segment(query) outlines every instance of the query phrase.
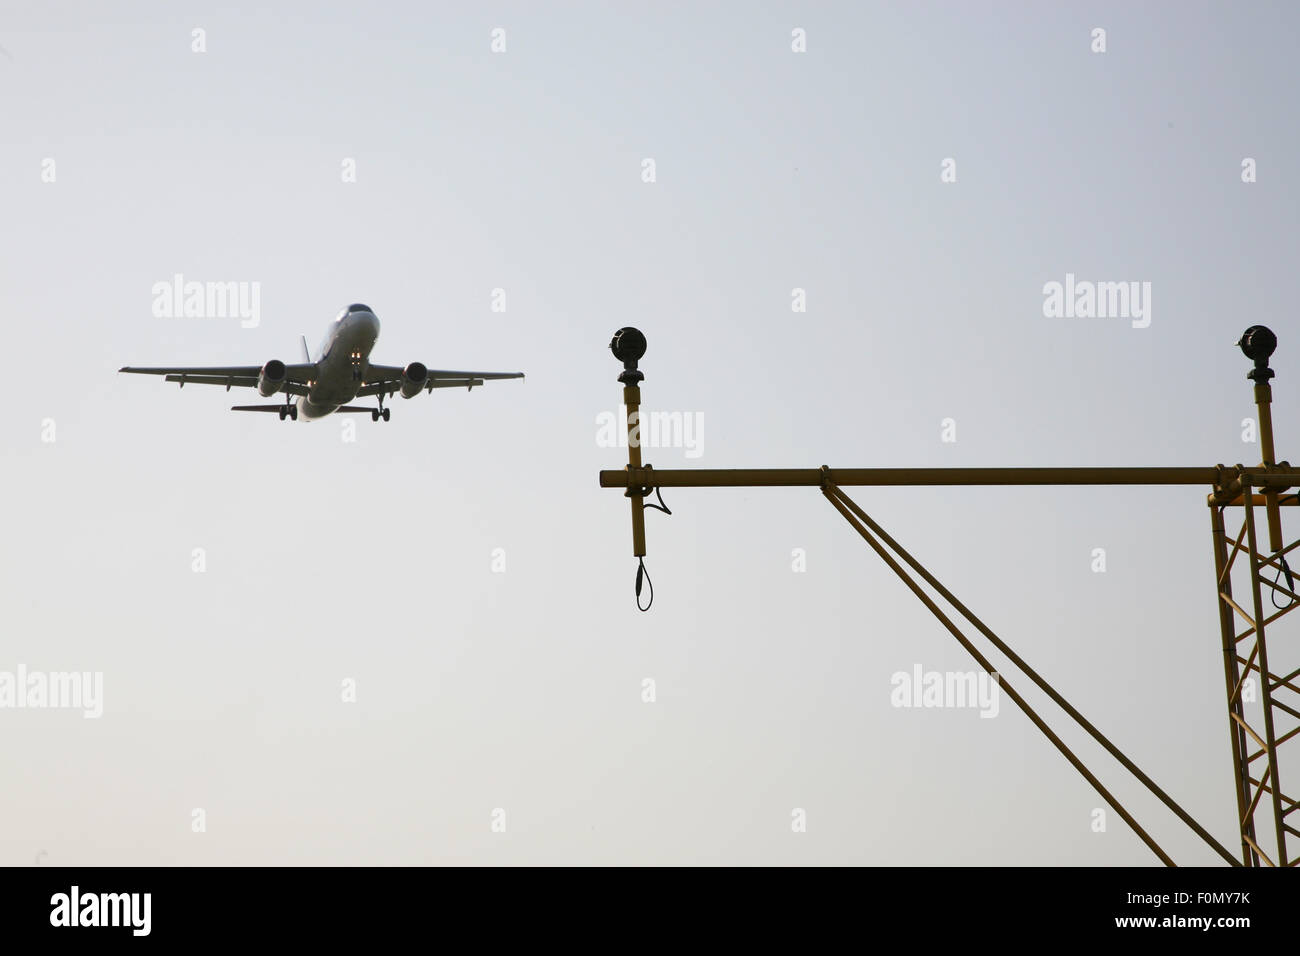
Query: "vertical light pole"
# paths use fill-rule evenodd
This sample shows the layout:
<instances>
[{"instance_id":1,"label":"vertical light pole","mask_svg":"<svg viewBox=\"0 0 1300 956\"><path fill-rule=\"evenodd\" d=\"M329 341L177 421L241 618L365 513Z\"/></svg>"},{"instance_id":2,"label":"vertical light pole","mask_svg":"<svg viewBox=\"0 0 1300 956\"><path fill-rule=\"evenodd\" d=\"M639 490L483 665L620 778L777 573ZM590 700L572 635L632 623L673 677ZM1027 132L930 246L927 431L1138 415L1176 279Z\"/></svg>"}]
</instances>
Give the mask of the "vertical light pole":
<instances>
[{"instance_id":1,"label":"vertical light pole","mask_svg":"<svg viewBox=\"0 0 1300 956\"><path fill-rule=\"evenodd\" d=\"M638 472L643 468L640 444L640 383L645 376L638 369L639 360L645 355L647 347L645 336L636 328L626 327L615 332L608 348L625 367L617 380L623 384L623 401L626 411L626 428L628 437L629 473ZM636 591L639 606L646 550L644 516L644 499L650 490L643 486L629 484L624 495L630 499L634 555L638 560Z\"/></svg>"}]
</instances>

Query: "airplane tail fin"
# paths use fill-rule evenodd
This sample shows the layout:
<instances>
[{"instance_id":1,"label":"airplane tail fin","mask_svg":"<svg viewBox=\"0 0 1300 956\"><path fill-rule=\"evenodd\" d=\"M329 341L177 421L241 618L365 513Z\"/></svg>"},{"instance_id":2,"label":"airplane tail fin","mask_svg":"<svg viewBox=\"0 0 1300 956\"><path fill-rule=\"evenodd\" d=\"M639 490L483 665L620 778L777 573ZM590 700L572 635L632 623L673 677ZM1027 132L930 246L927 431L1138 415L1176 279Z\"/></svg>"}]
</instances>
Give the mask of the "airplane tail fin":
<instances>
[{"instance_id":1,"label":"airplane tail fin","mask_svg":"<svg viewBox=\"0 0 1300 956\"><path fill-rule=\"evenodd\" d=\"M301 338L304 358L304 361L310 364L312 361L306 338L304 334Z\"/></svg>"}]
</instances>

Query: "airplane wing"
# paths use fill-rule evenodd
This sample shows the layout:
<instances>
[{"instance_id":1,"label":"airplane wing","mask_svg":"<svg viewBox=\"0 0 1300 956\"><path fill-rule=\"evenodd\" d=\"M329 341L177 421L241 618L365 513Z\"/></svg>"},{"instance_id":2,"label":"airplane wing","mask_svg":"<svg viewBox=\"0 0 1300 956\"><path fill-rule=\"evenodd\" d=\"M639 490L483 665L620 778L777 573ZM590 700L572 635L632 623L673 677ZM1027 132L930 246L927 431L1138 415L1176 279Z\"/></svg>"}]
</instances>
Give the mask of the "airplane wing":
<instances>
[{"instance_id":1,"label":"airplane wing","mask_svg":"<svg viewBox=\"0 0 1300 956\"><path fill-rule=\"evenodd\" d=\"M435 388L465 387L470 389L482 385L487 381L524 378L524 372L494 372L460 371L427 369L428 378L422 390L428 392ZM404 367L370 364L363 385L358 393L358 397L382 394L392 394L400 389L403 378Z\"/></svg>"},{"instance_id":2,"label":"airplane wing","mask_svg":"<svg viewBox=\"0 0 1300 956\"><path fill-rule=\"evenodd\" d=\"M228 391L232 386L247 387L256 387L262 366L236 366L232 367L122 367L118 372L164 376L165 381L178 383L180 387L192 383L201 384L224 385ZM287 365L283 391L293 395L307 395L307 383L313 381L317 372L316 364L303 364Z\"/></svg>"}]
</instances>

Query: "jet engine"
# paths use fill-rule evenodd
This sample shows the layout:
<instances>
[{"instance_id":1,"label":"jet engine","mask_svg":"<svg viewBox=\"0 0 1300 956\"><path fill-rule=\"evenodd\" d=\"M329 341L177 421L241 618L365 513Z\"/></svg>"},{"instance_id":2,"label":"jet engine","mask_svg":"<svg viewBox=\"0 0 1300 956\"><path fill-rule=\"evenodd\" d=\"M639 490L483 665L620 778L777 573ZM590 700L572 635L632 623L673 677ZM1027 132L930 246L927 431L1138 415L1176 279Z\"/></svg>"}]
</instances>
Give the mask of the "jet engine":
<instances>
[{"instance_id":1,"label":"jet engine","mask_svg":"<svg viewBox=\"0 0 1300 956\"><path fill-rule=\"evenodd\" d=\"M269 397L280 391L285 384L287 372L284 362L277 360L271 360L264 365L259 374L257 388L260 395L264 397Z\"/></svg>"},{"instance_id":2,"label":"jet engine","mask_svg":"<svg viewBox=\"0 0 1300 956\"><path fill-rule=\"evenodd\" d=\"M400 391L403 398L412 398L424 388L428 381L428 369L423 363L413 362L404 369Z\"/></svg>"}]
</instances>

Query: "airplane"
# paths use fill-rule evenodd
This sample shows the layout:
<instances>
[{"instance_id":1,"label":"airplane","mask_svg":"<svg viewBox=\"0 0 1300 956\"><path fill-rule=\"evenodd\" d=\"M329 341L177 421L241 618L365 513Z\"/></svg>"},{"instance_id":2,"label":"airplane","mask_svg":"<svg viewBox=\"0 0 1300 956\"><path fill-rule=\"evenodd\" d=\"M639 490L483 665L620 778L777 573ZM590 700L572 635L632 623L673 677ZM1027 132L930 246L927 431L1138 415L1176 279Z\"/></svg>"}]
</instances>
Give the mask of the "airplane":
<instances>
[{"instance_id":1,"label":"airplane","mask_svg":"<svg viewBox=\"0 0 1300 956\"><path fill-rule=\"evenodd\" d=\"M381 328L374 311L359 302L341 311L330 327L317 359L313 360L303 337L304 364L289 364L273 359L261 366L145 368L124 366L118 372L164 376L167 382L224 385L228 391L232 386L255 387L263 398L284 392L285 404L231 406L233 411L278 412L280 420L318 420L336 412L370 413L373 421L390 419L391 409L384 407L384 398L398 392L406 399L435 388L464 387L471 389L492 380L524 378L524 373L433 370L416 361L404 367L370 364L369 357ZM359 397L377 396L378 408L348 404Z\"/></svg>"}]
</instances>

